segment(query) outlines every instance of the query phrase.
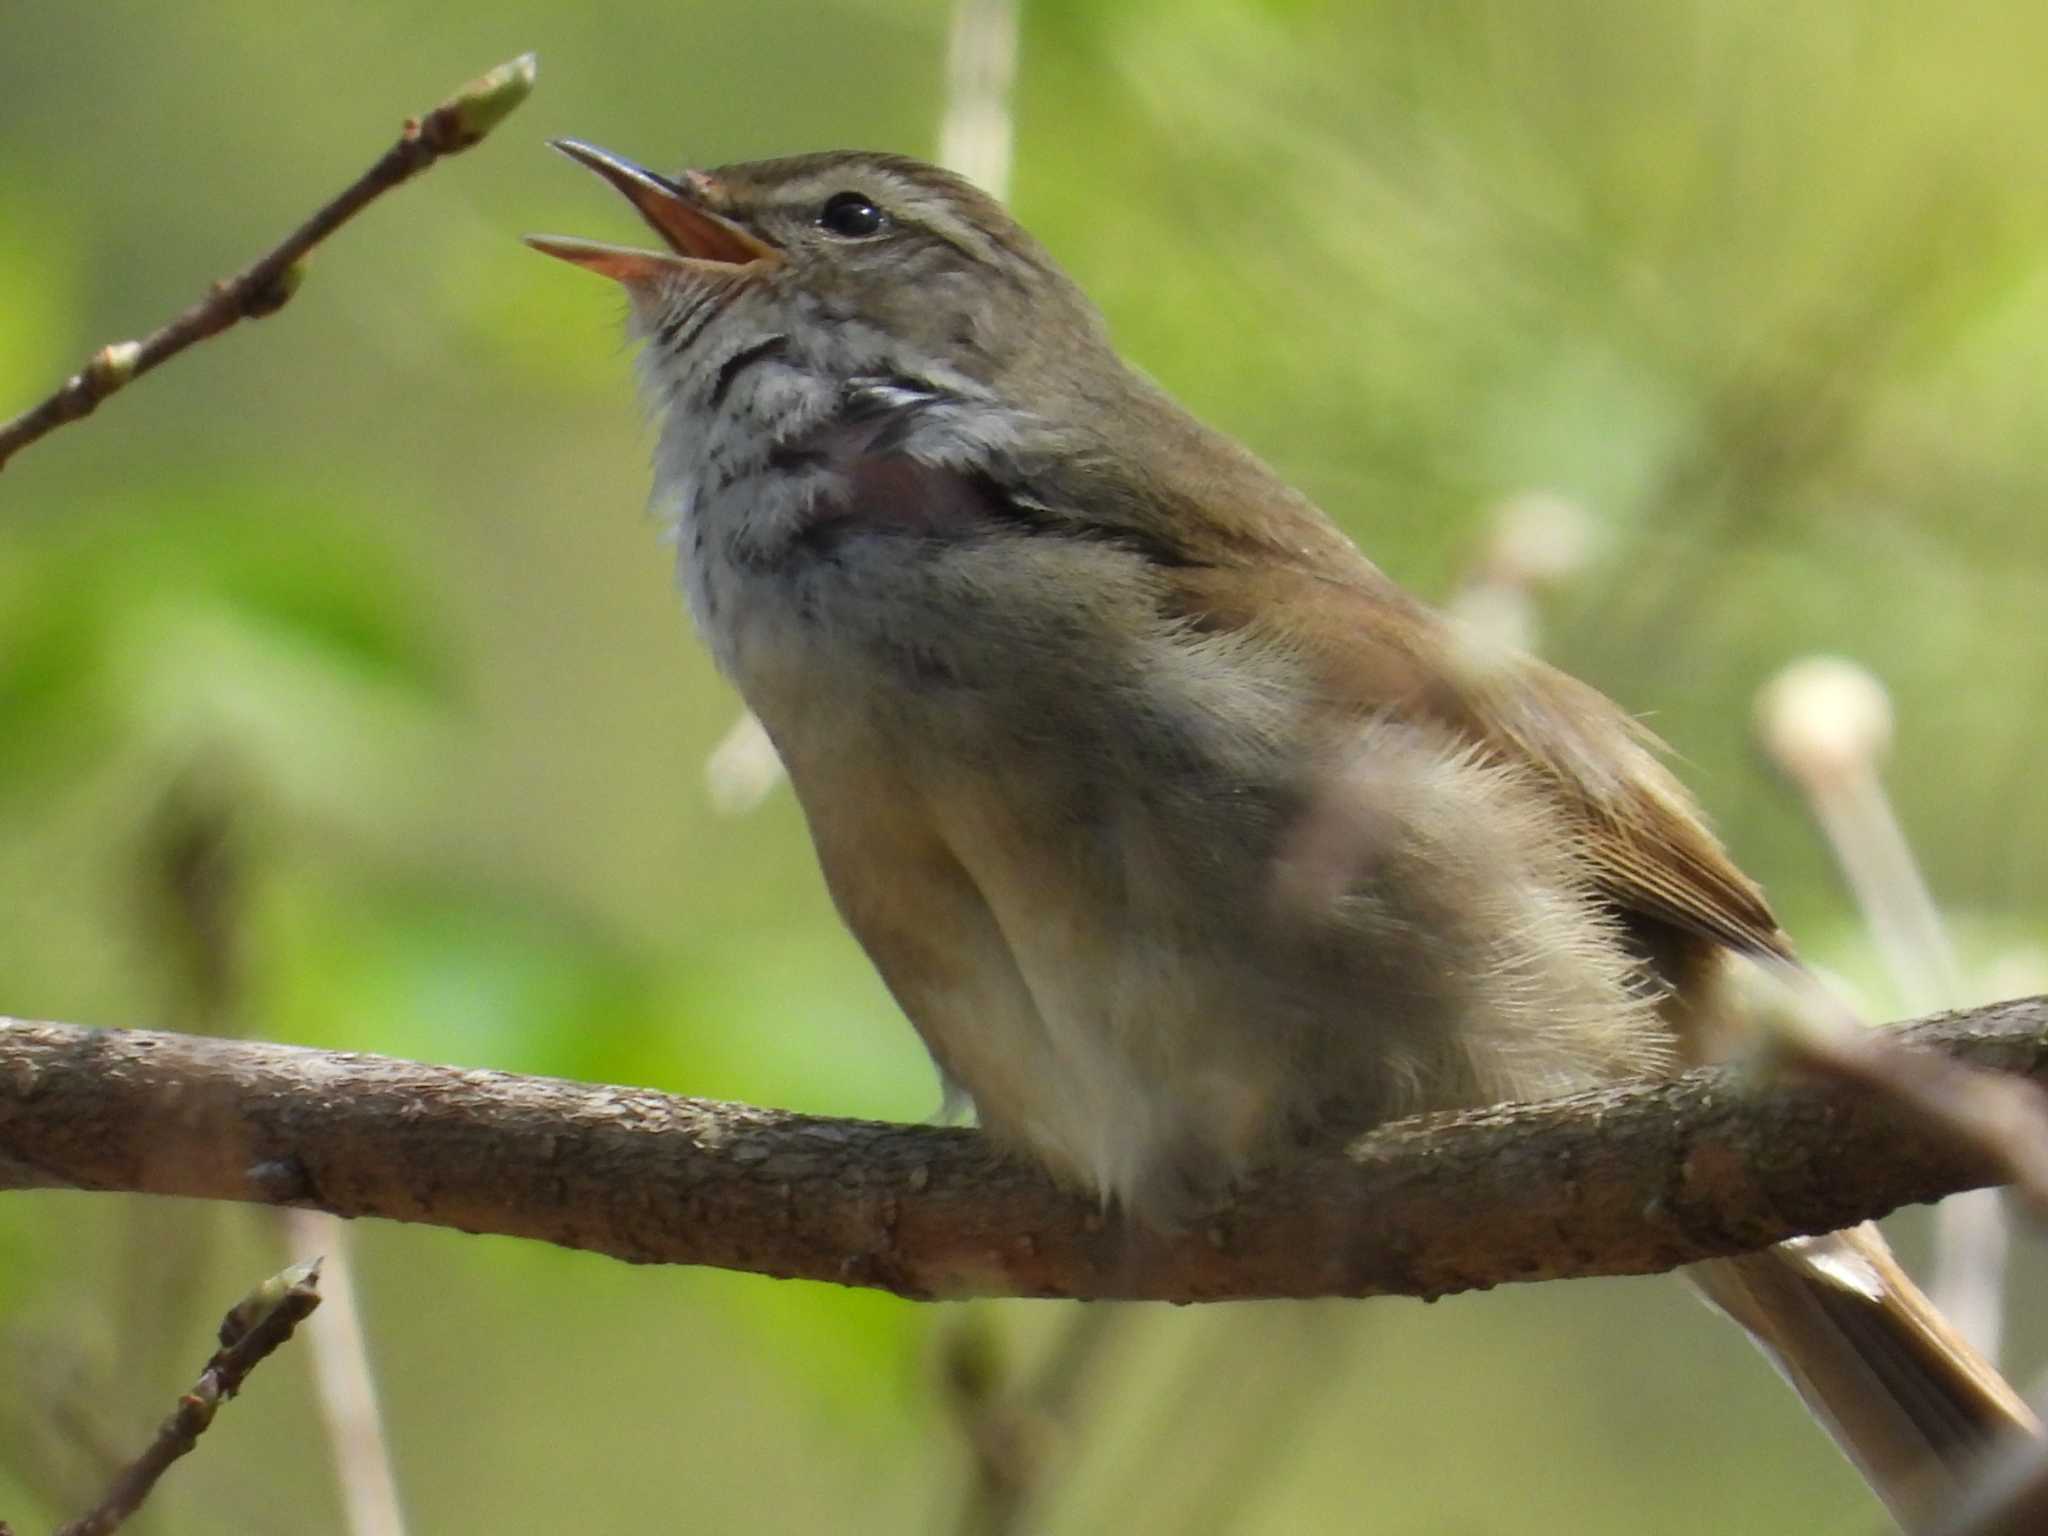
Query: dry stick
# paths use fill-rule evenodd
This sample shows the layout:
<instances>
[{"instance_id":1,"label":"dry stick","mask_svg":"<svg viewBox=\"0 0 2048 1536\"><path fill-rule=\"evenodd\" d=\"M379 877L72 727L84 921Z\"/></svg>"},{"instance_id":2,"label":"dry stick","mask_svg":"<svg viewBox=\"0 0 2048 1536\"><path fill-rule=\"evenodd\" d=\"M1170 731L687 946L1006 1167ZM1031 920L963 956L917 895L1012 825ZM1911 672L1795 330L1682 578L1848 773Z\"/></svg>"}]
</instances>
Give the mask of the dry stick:
<instances>
[{"instance_id":1,"label":"dry stick","mask_svg":"<svg viewBox=\"0 0 2048 1536\"><path fill-rule=\"evenodd\" d=\"M0 469L17 451L66 423L86 417L109 395L187 348L243 320L274 314L296 291L307 253L371 202L448 154L458 153L480 142L530 91L537 74L537 57L529 53L487 72L421 118L407 121L398 140L360 177L271 250L232 277L214 282L204 298L142 340L113 343L96 351L83 368L38 405L0 425Z\"/></svg>"},{"instance_id":2,"label":"dry stick","mask_svg":"<svg viewBox=\"0 0 2048 1536\"><path fill-rule=\"evenodd\" d=\"M1249 1186L1236 1206L1199 1230L1168 1237L1136 1230L970 1131L837 1120L609 1087L252 1042L0 1020L0 1186L118 1190L279 1204L533 1238L640 1262L690 1263L878 1288L915 1298L993 1295L1193 1300L1383 1294L1435 1295L1514 1281L1661 1271L1844 1226L2022 1171L2040 1183L2038 1088L1992 1078L1997 1097L2023 1096L2015 1112L1960 1124L1939 1104L1904 1110L1887 1092L1829 1078L1714 1068L1550 1101L1408 1120L1303 1156ZM1887 1036L1888 1064L1933 1066L1908 1043L1999 1073L2048 1078L2048 997L2004 1003L1922 1022Z\"/></svg>"},{"instance_id":3,"label":"dry stick","mask_svg":"<svg viewBox=\"0 0 2048 1536\"><path fill-rule=\"evenodd\" d=\"M211 1358L192 1389L181 1397L177 1409L164 1420L150 1446L122 1471L95 1510L61 1527L56 1536L101 1536L116 1529L142 1504L171 1463L193 1450L223 1401L237 1394L250 1371L291 1336L298 1325L319 1306L318 1259L287 1268L250 1293L228 1313L220 1328L221 1347Z\"/></svg>"}]
</instances>

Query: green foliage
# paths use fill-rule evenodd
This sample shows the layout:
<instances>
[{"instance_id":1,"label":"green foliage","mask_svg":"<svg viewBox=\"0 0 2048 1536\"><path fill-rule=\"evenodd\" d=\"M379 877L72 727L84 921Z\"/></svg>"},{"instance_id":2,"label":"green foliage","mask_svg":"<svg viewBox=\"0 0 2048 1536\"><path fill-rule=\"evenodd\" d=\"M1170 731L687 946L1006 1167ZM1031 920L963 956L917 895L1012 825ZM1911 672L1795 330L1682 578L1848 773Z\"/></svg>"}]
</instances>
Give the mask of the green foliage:
<instances>
[{"instance_id":1,"label":"green foliage","mask_svg":"<svg viewBox=\"0 0 2048 1536\"><path fill-rule=\"evenodd\" d=\"M429 607L399 549L360 538L356 512L313 487L304 495L213 479L107 498L69 518L17 531L0 564L9 600L0 609L0 735L20 746L0 770L0 791L35 789L104 765L108 754L138 750L170 764L222 749L265 758L263 776L288 780L325 779L346 772L351 759L333 752L338 740L374 738L378 721L393 710L425 711L442 705L454 681L422 618Z\"/></svg>"}]
</instances>

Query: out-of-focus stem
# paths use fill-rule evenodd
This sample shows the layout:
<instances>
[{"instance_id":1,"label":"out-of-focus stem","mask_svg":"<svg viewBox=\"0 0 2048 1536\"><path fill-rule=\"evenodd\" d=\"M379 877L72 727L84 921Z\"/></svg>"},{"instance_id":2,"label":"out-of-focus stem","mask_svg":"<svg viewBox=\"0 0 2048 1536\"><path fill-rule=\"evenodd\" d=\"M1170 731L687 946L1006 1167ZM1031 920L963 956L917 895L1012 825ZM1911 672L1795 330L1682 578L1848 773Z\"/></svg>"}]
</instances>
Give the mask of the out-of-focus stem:
<instances>
[{"instance_id":1,"label":"out-of-focus stem","mask_svg":"<svg viewBox=\"0 0 2048 1536\"><path fill-rule=\"evenodd\" d=\"M945 104L939 132L938 159L999 199L1007 198L1013 161L1014 135L1011 95L1016 75L1022 0L958 0L953 9L946 69Z\"/></svg>"},{"instance_id":2,"label":"out-of-focus stem","mask_svg":"<svg viewBox=\"0 0 2048 1536\"><path fill-rule=\"evenodd\" d=\"M1785 669L1766 689L1759 703L1761 734L1774 760L1803 792L1838 861L1906 1009L1917 1015L1961 1001L1961 970L1941 917L1883 786L1878 766L1892 736L1890 701L1876 678L1850 662L1812 657ZM1949 1199L1937 1211L1935 1269L1928 1292L1985 1358L1996 1361L2002 1339L2008 1230L1997 1190L1981 1190Z\"/></svg>"},{"instance_id":3,"label":"out-of-focus stem","mask_svg":"<svg viewBox=\"0 0 2048 1536\"><path fill-rule=\"evenodd\" d=\"M998 199L1007 198L1013 161L1014 133L1011 100L1019 49L1022 0L958 0L953 8L944 80L944 102L938 136L938 159ZM783 769L771 740L752 713L742 713L715 746L705 763L705 778L714 808L726 815L743 815L757 808L782 783Z\"/></svg>"},{"instance_id":4,"label":"out-of-focus stem","mask_svg":"<svg viewBox=\"0 0 2048 1536\"><path fill-rule=\"evenodd\" d=\"M322 1211L286 1210L282 1223L291 1250L323 1255L323 1326L309 1331L313 1382L336 1471L349 1536L404 1536L405 1528L390 1452L370 1368L368 1345L357 1304L347 1224Z\"/></svg>"},{"instance_id":5,"label":"out-of-focus stem","mask_svg":"<svg viewBox=\"0 0 2048 1536\"><path fill-rule=\"evenodd\" d=\"M1540 648L1538 599L1566 583L1584 568L1593 550L1595 532L1591 519L1579 504L1551 493L1529 492L1508 499L1493 514L1485 542L1446 602L1450 613L1498 642L1533 652Z\"/></svg>"}]
</instances>

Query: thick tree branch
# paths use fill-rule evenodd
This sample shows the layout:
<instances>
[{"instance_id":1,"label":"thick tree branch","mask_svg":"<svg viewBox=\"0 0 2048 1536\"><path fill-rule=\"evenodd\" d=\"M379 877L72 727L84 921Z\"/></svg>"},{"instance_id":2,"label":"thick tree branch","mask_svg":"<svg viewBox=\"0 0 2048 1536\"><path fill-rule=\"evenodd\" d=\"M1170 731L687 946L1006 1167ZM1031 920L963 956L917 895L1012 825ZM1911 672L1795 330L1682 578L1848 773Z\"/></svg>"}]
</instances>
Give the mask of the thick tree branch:
<instances>
[{"instance_id":1,"label":"thick tree branch","mask_svg":"<svg viewBox=\"0 0 2048 1536\"><path fill-rule=\"evenodd\" d=\"M305 259L316 246L373 201L443 157L473 147L529 93L537 72L535 56L529 53L487 72L425 115L406 122L397 141L363 173L269 251L231 277L214 282L200 300L144 338L105 345L39 404L0 424L0 469L15 452L63 425L91 414L106 397L175 355L245 319L261 318L281 308L297 290Z\"/></svg>"},{"instance_id":2,"label":"thick tree branch","mask_svg":"<svg viewBox=\"0 0 2048 1536\"><path fill-rule=\"evenodd\" d=\"M0 1186L116 1190L278 1204L540 1239L638 1262L681 1262L871 1286L922 1299L977 1294L1188 1300L1390 1293L1434 1295L1519 1280L1652 1272L1841 1226L1993 1180L1997 1160L1880 1095L1842 1081L1771 1079L1721 1068L1554 1101L1403 1122L1302 1160L1247 1190L1237 1208L1198 1231L1168 1238L1135 1231L965 1131L826 1119L608 1087L204 1037L0 1021ZM1900 1038L1993 1070L2048 1080L2048 999L2036 998L1920 1021Z\"/></svg>"}]
</instances>

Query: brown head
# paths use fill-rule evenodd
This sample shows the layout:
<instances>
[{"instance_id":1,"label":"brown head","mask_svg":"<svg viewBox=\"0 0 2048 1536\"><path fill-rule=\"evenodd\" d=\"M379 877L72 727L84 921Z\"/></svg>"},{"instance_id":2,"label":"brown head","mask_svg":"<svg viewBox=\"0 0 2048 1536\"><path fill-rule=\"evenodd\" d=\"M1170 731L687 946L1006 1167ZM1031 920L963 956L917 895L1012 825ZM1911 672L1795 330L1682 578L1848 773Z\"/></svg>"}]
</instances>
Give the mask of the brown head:
<instances>
[{"instance_id":1,"label":"brown head","mask_svg":"<svg viewBox=\"0 0 2048 1536\"><path fill-rule=\"evenodd\" d=\"M1028 396L1035 377L1115 362L1100 317L1089 301L999 203L953 173L900 155L840 150L661 175L579 141L564 139L554 147L606 179L630 200L667 249L639 250L553 236L528 237L533 247L623 282L642 311L670 309L678 299L705 289L751 289L799 323L861 327L911 357L937 359L977 383ZM883 360L862 357L859 366L873 369Z\"/></svg>"}]
</instances>

